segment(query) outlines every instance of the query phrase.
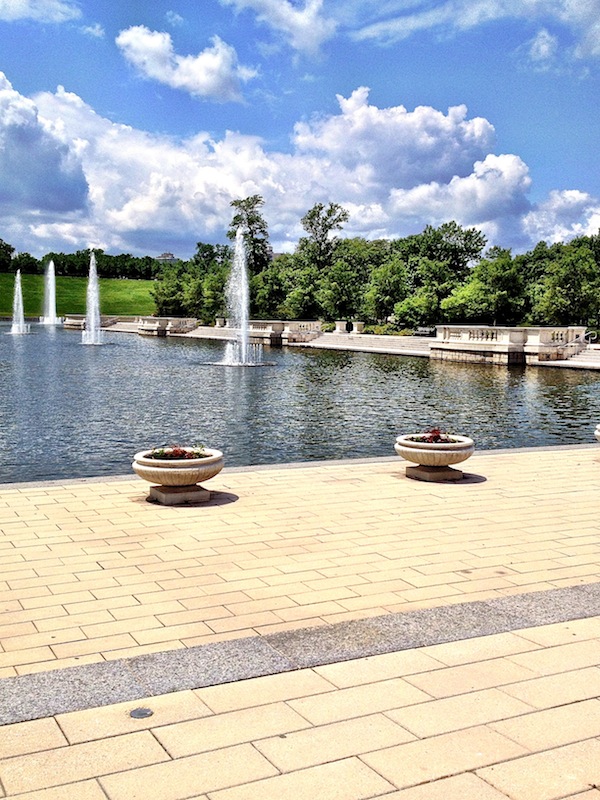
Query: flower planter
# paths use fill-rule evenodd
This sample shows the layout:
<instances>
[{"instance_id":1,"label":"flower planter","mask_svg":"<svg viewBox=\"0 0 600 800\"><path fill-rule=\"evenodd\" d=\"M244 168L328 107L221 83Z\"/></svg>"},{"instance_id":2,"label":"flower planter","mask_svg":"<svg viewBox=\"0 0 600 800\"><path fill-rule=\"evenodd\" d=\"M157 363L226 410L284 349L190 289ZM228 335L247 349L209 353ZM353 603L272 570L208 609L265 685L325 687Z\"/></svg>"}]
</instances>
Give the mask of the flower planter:
<instances>
[{"instance_id":1,"label":"flower planter","mask_svg":"<svg viewBox=\"0 0 600 800\"><path fill-rule=\"evenodd\" d=\"M197 484L212 478L220 472L224 465L223 452L205 447L206 456L199 458L163 459L150 457L151 450L141 451L135 455L132 465L134 472L143 479L155 485L150 488L149 499L168 505L204 502L210 498L210 492Z\"/></svg>"},{"instance_id":2,"label":"flower planter","mask_svg":"<svg viewBox=\"0 0 600 800\"><path fill-rule=\"evenodd\" d=\"M451 441L435 442L417 441L425 435L416 433L397 437L394 447L397 454L401 457L419 466L406 468L406 476L417 480L434 481L456 481L462 479L463 475L462 471L450 468L451 466L462 462L471 456L475 448L474 441L468 437L459 435L452 435L447 438Z\"/></svg>"}]
</instances>

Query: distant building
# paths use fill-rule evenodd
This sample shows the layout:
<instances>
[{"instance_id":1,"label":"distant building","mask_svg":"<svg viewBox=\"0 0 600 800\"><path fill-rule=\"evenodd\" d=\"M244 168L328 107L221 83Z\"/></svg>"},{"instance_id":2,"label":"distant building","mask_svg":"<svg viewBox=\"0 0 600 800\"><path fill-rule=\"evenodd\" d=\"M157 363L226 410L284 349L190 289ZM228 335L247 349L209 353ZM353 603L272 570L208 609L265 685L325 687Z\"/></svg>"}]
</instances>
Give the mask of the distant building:
<instances>
[{"instance_id":1,"label":"distant building","mask_svg":"<svg viewBox=\"0 0 600 800\"><path fill-rule=\"evenodd\" d=\"M172 253L166 252L156 258L155 260L164 263L175 263L178 259Z\"/></svg>"}]
</instances>

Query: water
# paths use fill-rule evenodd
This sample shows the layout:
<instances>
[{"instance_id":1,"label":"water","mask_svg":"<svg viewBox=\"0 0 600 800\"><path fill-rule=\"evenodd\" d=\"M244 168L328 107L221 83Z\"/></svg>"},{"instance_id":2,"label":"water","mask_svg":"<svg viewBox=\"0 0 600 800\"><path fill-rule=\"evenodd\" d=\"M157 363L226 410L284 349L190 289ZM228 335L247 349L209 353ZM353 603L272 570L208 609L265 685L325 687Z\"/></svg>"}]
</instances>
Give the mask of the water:
<instances>
[{"instance_id":1,"label":"water","mask_svg":"<svg viewBox=\"0 0 600 800\"><path fill-rule=\"evenodd\" d=\"M99 345L103 343L103 336L100 325L101 324L100 309L99 288L95 254L92 252L90 259L89 273L86 297L86 313L85 328L82 333L82 343L86 345Z\"/></svg>"},{"instance_id":2,"label":"water","mask_svg":"<svg viewBox=\"0 0 600 800\"><path fill-rule=\"evenodd\" d=\"M255 366L262 363L262 345L249 343L249 288L246 247L242 228L237 228L233 262L226 289L227 314L230 326L238 330L238 334L236 340L227 343L223 364L229 366Z\"/></svg>"},{"instance_id":3,"label":"water","mask_svg":"<svg viewBox=\"0 0 600 800\"><path fill-rule=\"evenodd\" d=\"M20 270L17 270L15 277L14 284L13 311L12 323L9 334L16 335L28 334L30 331L30 325L25 323Z\"/></svg>"},{"instance_id":4,"label":"water","mask_svg":"<svg viewBox=\"0 0 600 800\"><path fill-rule=\"evenodd\" d=\"M56 291L55 268L53 260L50 260L46 268L44 283L44 312L42 317L40 317L40 323L44 325L56 325L62 322L61 318L57 317L56 312Z\"/></svg>"},{"instance_id":5,"label":"water","mask_svg":"<svg viewBox=\"0 0 600 800\"><path fill-rule=\"evenodd\" d=\"M473 436L478 449L594 443L594 428L600 421L600 373L577 370L491 367L385 355L290 348L266 350L271 369L225 369L219 365L225 350L224 342L151 337L105 332L106 347L80 347L79 332L38 325L31 336L0 336L0 482L7 482L132 473L131 460L136 451L168 443L204 444L224 451L227 466L385 456L394 457L393 445L397 434L418 431L436 424L451 432Z\"/></svg>"}]
</instances>

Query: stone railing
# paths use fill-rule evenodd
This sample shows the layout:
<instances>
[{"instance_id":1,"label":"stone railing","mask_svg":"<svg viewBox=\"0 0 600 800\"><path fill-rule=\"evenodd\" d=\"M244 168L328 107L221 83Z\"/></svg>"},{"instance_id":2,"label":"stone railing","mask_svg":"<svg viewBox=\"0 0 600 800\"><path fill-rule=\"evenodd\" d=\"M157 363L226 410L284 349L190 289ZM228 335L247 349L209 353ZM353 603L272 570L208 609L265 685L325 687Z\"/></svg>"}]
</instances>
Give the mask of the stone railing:
<instances>
[{"instance_id":1,"label":"stone railing","mask_svg":"<svg viewBox=\"0 0 600 800\"><path fill-rule=\"evenodd\" d=\"M436 331L436 338L431 343L431 358L445 360L482 362L503 364L522 363L537 363L543 361L564 359L574 355L586 346L585 339L585 326L546 327L532 327L439 325Z\"/></svg>"}]
</instances>

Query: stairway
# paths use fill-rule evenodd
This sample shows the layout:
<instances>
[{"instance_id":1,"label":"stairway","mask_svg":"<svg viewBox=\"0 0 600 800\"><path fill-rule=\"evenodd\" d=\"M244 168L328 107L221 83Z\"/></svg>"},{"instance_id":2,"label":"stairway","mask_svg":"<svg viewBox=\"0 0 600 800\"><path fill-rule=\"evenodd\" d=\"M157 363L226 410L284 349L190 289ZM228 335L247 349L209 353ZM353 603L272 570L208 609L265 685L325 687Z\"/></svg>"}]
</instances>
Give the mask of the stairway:
<instances>
[{"instance_id":1,"label":"stairway","mask_svg":"<svg viewBox=\"0 0 600 800\"><path fill-rule=\"evenodd\" d=\"M567 360L568 366L592 369L600 369L600 345L596 344L589 345L577 354Z\"/></svg>"}]
</instances>

